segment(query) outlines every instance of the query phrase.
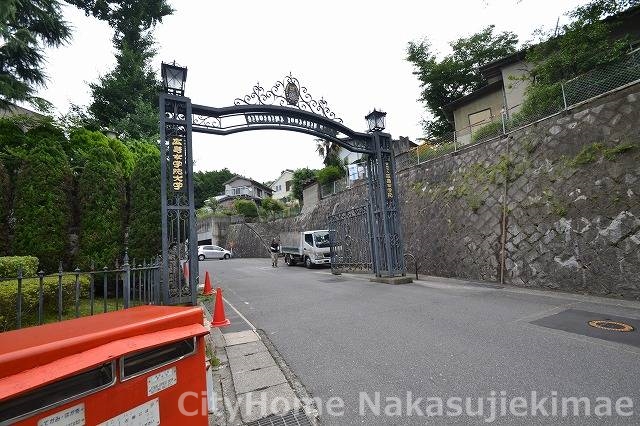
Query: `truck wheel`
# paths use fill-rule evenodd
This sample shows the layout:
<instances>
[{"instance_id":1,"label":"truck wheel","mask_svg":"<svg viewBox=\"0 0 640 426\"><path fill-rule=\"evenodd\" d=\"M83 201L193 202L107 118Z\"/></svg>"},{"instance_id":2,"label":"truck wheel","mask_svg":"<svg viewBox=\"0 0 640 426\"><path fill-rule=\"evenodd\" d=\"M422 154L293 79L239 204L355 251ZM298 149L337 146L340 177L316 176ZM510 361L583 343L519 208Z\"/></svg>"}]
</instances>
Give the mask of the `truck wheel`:
<instances>
[{"instance_id":1,"label":"truck wheel","mask_svg":"<svg viewBox=\"0 0 640 426\"><path fill-rule=\"evenodd\" d=\"M198 256L198 258L200 261L204 261L205 259L205 255L202 254Z\"/></svg>"},{"instance_id":2,"label":"truck wheel","mask_svg":"<svg viewBox=\"0 0 640 426\"><path fill-rule=\"evenodd\" d=\"M305 267L309 269L311 269L313 267L313 263L311 261L310 257L306 256L305 259Z\"/></svg>"}]
</instances>

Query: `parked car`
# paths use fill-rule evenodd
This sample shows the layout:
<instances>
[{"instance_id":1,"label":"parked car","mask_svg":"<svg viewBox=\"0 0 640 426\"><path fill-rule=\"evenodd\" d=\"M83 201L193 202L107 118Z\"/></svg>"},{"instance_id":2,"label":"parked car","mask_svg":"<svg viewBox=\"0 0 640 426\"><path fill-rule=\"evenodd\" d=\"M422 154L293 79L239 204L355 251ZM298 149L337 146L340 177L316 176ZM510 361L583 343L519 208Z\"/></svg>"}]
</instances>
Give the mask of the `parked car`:
<instances>
[{"instance_id":1,"label":"parked car","mask_svg":"<svg viewBox=\"0 0 640 426\"><path fill-rule=\"evenodd\" d=\"M201 262L206 259L229 259L232 254L231 252L218 246L210 245L204 245L198 247L198 258Z\"/></svg>"}]
</instances>

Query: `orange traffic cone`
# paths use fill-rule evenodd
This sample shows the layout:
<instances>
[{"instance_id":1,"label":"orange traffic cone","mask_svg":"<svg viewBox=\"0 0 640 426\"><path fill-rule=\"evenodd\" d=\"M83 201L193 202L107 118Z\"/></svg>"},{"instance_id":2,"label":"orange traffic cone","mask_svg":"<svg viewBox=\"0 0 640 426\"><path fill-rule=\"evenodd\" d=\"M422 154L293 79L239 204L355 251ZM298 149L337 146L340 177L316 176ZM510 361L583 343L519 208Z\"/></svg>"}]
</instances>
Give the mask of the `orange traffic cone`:
<instances>
[{"instance_id":1,"label":"orange traffic cone","mask_svg":"<svg viewBox=\"0 0 640 426\"><path fill-rule=\"evenodd\" d=\"M185 261L183 265L183 274L185 278L185 280L189 281L189 272L188 261Z\"/></svg>"},{"instance_id":2,"label":"orange traffic cone","mask_svg":"<svg viewBox=\"0 0 640 426\"><path fill-rule=\"evenodd\" d=\"M208 296L212 295L213 293L213 291L210 279L209 273L210 272L206 271L205 278L205 283L203 291L203 295Z\"/></svg>"},{"instance_id":3,"label":"orange traffic cone","mask_svg":"<svg viewBox=\"0 0 640 426\"><path fill-rule=\"evenodd\" d=\"M216 293L216 297L214 309L214 313L213 320L210 326L217 327L221 327L230 325L230 320L226 318L225 314L221 288L217 288Z\"/></svg>"}]
</instances>

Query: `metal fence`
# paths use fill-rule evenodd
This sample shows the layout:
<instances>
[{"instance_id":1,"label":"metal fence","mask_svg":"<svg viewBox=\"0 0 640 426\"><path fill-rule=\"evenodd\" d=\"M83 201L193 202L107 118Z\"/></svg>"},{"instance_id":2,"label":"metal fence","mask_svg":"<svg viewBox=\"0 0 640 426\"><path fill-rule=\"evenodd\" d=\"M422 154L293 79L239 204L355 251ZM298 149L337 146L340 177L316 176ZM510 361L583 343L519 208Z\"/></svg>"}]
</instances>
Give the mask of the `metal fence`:
<instances>
[{"instance_id":1,"label":"metal fence","mask_svg":"<svg viewBox=\"0 0 640 426\"><path fill-rule=\"evenodd\" d=\"M457 151L467 146L498 138L531 124L572 108L581 103L640 82L640 49L633 52L623 61L598 68L560 84L556 93L552 93L546 103L546 107L531 111L524 111L520 110L521 105L517 105L509 109L475 124L427 141L426 143L396 156L396 166L398 170L405 169L443 155Z\"/></svg>"},{"instance_id":2,"label":"metal fence","mask_svg":"<svg viewBox=\"0 0 640 426\"><path fill-rule=\"evenodd\" d=\"M346 190L352 187L356 182L366 179L366 176L360 177L357 179L350 179L349 176L345 176L345 177L335 181L319 185L320 193L320 198L322 199Z\"/></svg>"},{"instance_id":3,"label":"metal fence","mask_svg":"<svg viewBox=\"0 0 640 426\"><path fill-rule=\"evenodd\" d=\"M15 277L0 277L0 332L36 325L117 310L144 304L160 304L160 287L161 289L160 257L140 262L131 261L125 256L121 267L117 262L114 268L104 267L83 271L78 268L70 272L63 271L62 262L56 274L46 274L41 270L34 276L26 276L20 267Z\"/></svg>"}]
</instances>

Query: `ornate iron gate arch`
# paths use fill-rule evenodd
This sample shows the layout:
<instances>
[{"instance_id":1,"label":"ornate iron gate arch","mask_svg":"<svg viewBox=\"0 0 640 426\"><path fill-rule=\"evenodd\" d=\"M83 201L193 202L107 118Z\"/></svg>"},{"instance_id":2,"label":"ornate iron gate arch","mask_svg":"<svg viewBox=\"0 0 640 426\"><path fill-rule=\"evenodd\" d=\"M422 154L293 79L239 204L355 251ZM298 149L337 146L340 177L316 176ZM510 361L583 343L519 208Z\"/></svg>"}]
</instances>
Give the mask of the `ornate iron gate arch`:
<instances>
[{"instance_id":1,"label":"ornate iron gate arch","mask_svg":"<svg viewBox=\"0 0 640 426\"><path fill-rule=\"evenodd\" d=\"M222 135L259 130L282 130L298 132L329 140L351 151L367 154L367 166L369 208L367 225L370 233L371 261L374 273L380 277L392 277L406 274L400 225L394 160L391 136L378 130L367 133L353 131L330 109L324 99L315 100L296 78L290 75L275 83L271 90L265 90L259 83L254 86L251 93L234 101L234 105L220 108L194 104L180 90L160 94L161 181L163 285L161 303L168 304L196 303L198 270L197 247L193 185L192 132Z\"/></svg>"}]
</instances>

